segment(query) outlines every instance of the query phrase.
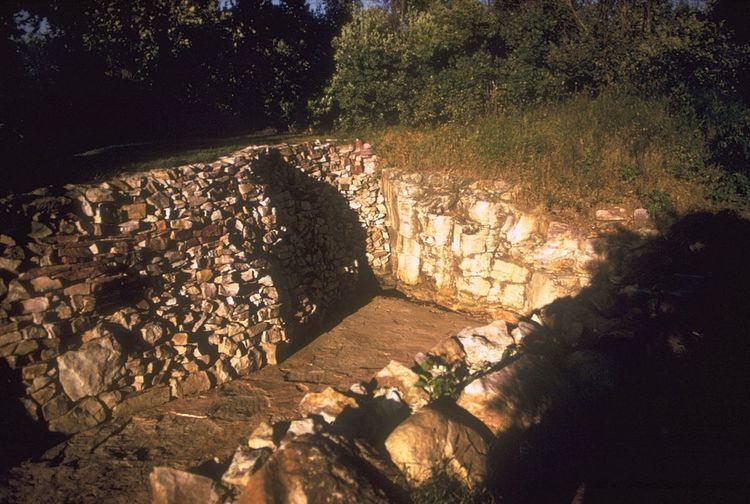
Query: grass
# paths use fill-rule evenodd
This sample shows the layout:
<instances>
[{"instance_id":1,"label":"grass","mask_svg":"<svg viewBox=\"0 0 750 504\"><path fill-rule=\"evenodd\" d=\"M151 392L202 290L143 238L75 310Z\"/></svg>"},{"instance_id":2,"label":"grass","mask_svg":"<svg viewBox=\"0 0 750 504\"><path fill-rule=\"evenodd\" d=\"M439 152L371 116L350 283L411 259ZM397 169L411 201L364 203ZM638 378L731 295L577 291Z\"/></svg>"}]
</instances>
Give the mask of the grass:
<instances>
[{"instance_id":1,"label":"grass","mask_svg":"<svg viewBox=\"0 0 750 504\"><path fill-rule=\"evenodd\" d=\"M192 163L211 162L234 151L252 145L304 142L319 137L306 134L279 134L270 130L243 135L202 138L186 138L153 142L124 144L105 146L76 154L49 160L31 160L28 167L9 171L0 190L0 195L10 192L25 192L44 186L62 186L69 183L89 183L101 181L121 173L141 171L158 168L168 168Z\"/></svg>"},{"instance_id":2,"label":"grass","mask_svg":"<svg viewBox=\"0 0 750 504\"><path fill-rule=\"evenodd\" d=\"M280 134L270 130L257 133L227 137L205 138L190 138L163 142L130 144L107 146L74 155L75 164L87 167L86 171L97 178L102 178L116 173L138 171L159 168L164 168L203 162L212 162L221 157L250 145L297 143L319 138L308 134Z\"/></svg>"},{"instance_id":3,"label":"grass","mask_svg":"<svg viewBox=\"0 0 750 504\"><path fill-rule=\"evenodd\" d=\"M420 485L411 489L410 496L412 504L494 504L498 501L482 483L470 488L462 481L444 469L435 472L430 478Z\"/></svg>"},{"instance_id":4,"label":"grass","mask_svg":"<svg viewBox=\"0 0 750 504\"><path fill-rule=\"evenodd\" d=\"M345 132L348 138L361 137L374 144L383 164L417 172L436 172L488 180L502 179L518 184L518 202L529 208L537 207L573 220L589 218L597 208L615 204L631 208L644 207L657 216L701 210L713 211L729 208L748 215L748 202L745 193L735 191L733 177L706 161L710 156L697 127L689 121L678 119L668 113L665 102L609 93L594 99L582 96L560 103L525 107L477 119L467 125L451 124L433 128L413 129L398 127L366 132ZM186 139L149 143L108 146L78 154L23 177L27 190L43 184L86 182L103 179L118 173L169 167L211 161L248 145L305 142L325 135L298 134L294 135L264 132L228 137Z\"/></svg>"},{"instance_id":5,"label":"grass","mask_svg":"<svg viewBox=\"0 0 750 504\"><path fill-rule=\"evenodd\" d=\"M520 202L530 207L543 207L546 211L577 216L589 216L600 206L616 204L632 207L644 206L653 213L685 212L695 210L715 210L729 206L712 197L713 187L705 181L721 179L721 170L704 162L709 156L698 129L687 121L681 121L669 114L665 103L628 96L609 94L597 98L579 97L565 102L518 109L479 119L467 125L447 125L429 129L392 128L368 133L382 159L389 165L420 172L440 172L481 179L502 179L518 184Z\"/></svg>"}]
</instances>

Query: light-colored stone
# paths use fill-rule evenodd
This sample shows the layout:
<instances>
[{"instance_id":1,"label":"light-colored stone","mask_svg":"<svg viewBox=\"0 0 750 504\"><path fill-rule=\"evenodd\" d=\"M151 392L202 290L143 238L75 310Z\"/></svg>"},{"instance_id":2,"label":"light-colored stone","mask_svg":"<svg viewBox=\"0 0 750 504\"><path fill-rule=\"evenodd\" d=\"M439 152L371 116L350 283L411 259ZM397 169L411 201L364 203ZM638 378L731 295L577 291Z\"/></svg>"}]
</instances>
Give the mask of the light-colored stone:
<instances>
[{"instance_id":1,"label":"light-colored stone","mask_svg":"<svg viewBox=\"0 0 750 504\"><path fill-rule=\"evenodd\" d=\"M489 201L477 200L468 210L469 217L473 220L481 224L492 227L496 227L503 221L505 216L502 211L503 207L502 203L498 201Z\"/></svg>"},{"instance_id":2,"label":"light-colored stone","mask_svg":"<svg viewBox=\"0 0 750 504\"><path fill-rule=\"evenodd\" d=\"M523 310L526 299L526 286L519 284L506 284L502 288L498 297L499 303L504 307L511 310L519 311Z\"/></svg>"},{"instance_id":3,"label":"light-colored stone","mask_svg":"<svg viewBox=\"0 0 750 504\"><path fill-rule=\"evenodd\" d=\"M459 266L464 275L471 276L477 275L484 276L489 274L491 259L492 261L492 253L483 253L470 256L465 256L461 261Z\"/></svg>"},{"instance_id":4,"label":"light-colored stone","mask_svg":"<svg viewBox=\"0 0 750 504\"><path fill-rule=\"evenodd\" d=\"M445 215L440 215L428 214L426 217L426 226L424 226L424 235L432 238L433 244L436 246L442 247L450 244L452 240L453 226L453 221L452 217Z\"/></svg>"},{"instance_id":5,"label":"light-colored stone","mask_svg":"<svg viewBox=\"0 0 750 504\"><path fill-rule=\"evenodd\" d=\"M454 237L452 245L452 250L456 255L461 256L480 254L487 251L487 243L488 233L487 229L483 228L476 229L472 226L458 225L454 226Z\"/></svg>"},{"instance_id":6,"label":"light-colored stone","mask_svg":"<svg viewBox=\"0 0 750 504\"><path fill-rule=\"evenodd\" d=\"M486 479L489 448L484 434L471 425L462 416L456 407L447 414L431 405L421 409L401 423L389 436L385 442L386 448L394 464L413 482L417 484L424 482L435 472L444 469L450 472L468 484L472 485Z\"/></svg>"},{"instance_id":7,"label":"light-colored stone","mask_svg":"<svg viewBox=\"0 0 750 504\"><path fill-rule=\"evenodd\" d=\"M464 360L469 367L473 369L479 369L489 364L495 364L500 362L506 349L515 343L513 339L508 332L507 325L504 321L495 321L488 325L479 327L462 329L455 337L461 345L465 353Z\"/></svg>"},{"instance_id":8,"label":"light-colored stone","mask_svg":"<svg viewBox=\"0 0 750 504\"><path fill-rule=\"evenodd\" d=\"M528 214L523 214L507 234L506 236L509 243L516 244L531 238L537 229L538 223L536 218Z\"/></svg>"},{"instance_id":9,"label":"light-colored stone","mask_svg":"<svg viewBox=\"0 0 750 504\"><path fill-rule=\"evenodd\" d=\"M247 444L248 448L255 450L264 449L264 448L272 450L276 449L276 444L274 442L274 435L273 428L265 422L261 422L253 431L249 436Z\"/></svg>"},{"instance_id":10,"label":"light-colored stone","mask_svg":"<svg viewBox=\"0 0 750 504\"><path fill-rule=\"evenodd\" d=\"M526 268L500 259L495 259L492 264L492 268L490 275L492 278L503 282L520 283L526 282L530 271Z\"/></svg>"},{"instance_id":11,"label":"light-colored stone","mask_svg":"<svg viewBox=\"0 0 750 504\"><path fill-rule=\"evenodd\" d=\"M459 277L456 284L459 291L474 297L479 298L487 297L491 287L491 283L487 279L480 277Z\"/></svg>"},{"instance_id":12,"label":"light-colored stone","mask_svg":"<svg viewBox=\"0 0 750 504\"><path fill-rule=\"evenodd\" d=\"M113 338L107 337L96 339L83 344L78 350L68 351L57 358L59 373L59 379L64 391L72 400L76 401L86 396L94 396L106 390L114 381L121 371L122 357L120 346Z\"/></svg>"},{"instance_id":13,"label":"light-colored stone","mask_svg":"<svg viewBox=\"0 0 750 504\"><path fill-rule=\"evenodd\" d=\"M388 365L377 373L374 378L378 388L384 389L391 388L396 388L399 392L402 399L409 407L413 412L427 404L429 400L429 395L420 387L416 385L419 380L419 375L404 365L396 361L390 361Z\"/></svg>"},{"instance_id":14,"label":"light-colored stone","mask_svg":"<svg viewBox=\"0 0 750 504\"><path fill-rule=\"evenodd\" d=\"M268 457L272 452L268 449L251 449L240 445L236 450L229 466L222 476L221 480L223 484L231 486L244 487L249 484L250 478L255 471Z\"/></svg>"},{"instance_id":15,"label":"light-colored stone","mask_svg":"<svg viewBox=\"0 0 750 504\"><path fill-rule=\"evenodd\" d=\"M398 266L397 275L398 279L407 284L415 284L419 282L420 263L420 258L421 248L418 242L409 238L403 238L402 252L399 253L397 262Z\"/></svg>"},{"instance_id":16,"label":"light-colored stone","mask_svg":"<svg viewBox=\"0 0 750 504\"><path fill-rule=\"evenodd\" d=\"M532 277L527 289L526 296L526 307L529 311L544 307L563 295L563 291L554 283L554 277L550 274L542 272L535 272Z\"/></svg>"},{"instance_id":17,"label":"light-colored stone","mask_svg":"<svg viewBox=\"0 0 750 504\"><path fill-rule=\"evenodd\" d=\"M299 410L302 416L315 415L320 415L327 423L333 423L340 414L347 408L357 408L357 402L352 398L335 390L330 387L326 387L322 392L314 393L309 393L305 395L299 405Z\"/></svg>"}]
</instances>

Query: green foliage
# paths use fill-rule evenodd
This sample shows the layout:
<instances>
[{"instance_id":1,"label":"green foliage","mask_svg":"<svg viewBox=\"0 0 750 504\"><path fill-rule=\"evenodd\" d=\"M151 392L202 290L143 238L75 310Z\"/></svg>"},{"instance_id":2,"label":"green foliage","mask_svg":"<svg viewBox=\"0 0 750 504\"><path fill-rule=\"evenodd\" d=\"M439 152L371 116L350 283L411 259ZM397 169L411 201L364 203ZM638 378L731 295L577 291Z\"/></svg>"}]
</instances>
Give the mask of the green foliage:
<instances>
[{"instance_id":1,"label":"green foliage","mask_svg":"<svg viewBox=\"0 0 750 504\"><path fill-rule=\"evenodd\" d=\"M747 68L749 49L702 10L666 0L644 3L631 0L604 2L565 2L556 0L481 2L477 0L452 0L409 3L410 9L393 14L381 9L359 10L336 42L336 70L319 109L337 112L340 127L357 128L397 124L419 127L478 121L480 130L495 119L477 119L525 107L548 106L548 112L565 100L583 108L578 119L592 121L603 131L581 139L580 147L569 143L563 156L570 165L561 172L575 171L572 177L584 193L597 193L609 183L596 177L613 172L629 194L649 195L653 189L626 187L645 176L653 181L656 171L643 165L659 164L659 169L681 180L706 180L707 166L716 165L732 173L750 173L750 110L742 97L742 70ZM743 175L716 178L707 187L716 187L722 201L737 200L742 193ZM523 150L530 156L557 148L559 133L540 135L536 129L533 138L526 138ZM562 192L545 195L548 207L584 205ZM502 159L505 147L517 150L518 134L510 133L501 141L489 145ZM563 117L550 117L559 127L580 130L582 126L570 122L571 110L565 107ZM617 154L611 140L616 137L622 141ZM645 159L658 150L658 163Z\"/></svg>"},{"instance_id":2,"label":"green foliage","mask_svg":"<svg viewBox=\"0 0 750 504\"><path fill-rule=\"evenodd\" d=\"M500 362L483 364L475 367L467 367L466 363L460 360L452 363L447 363L442 357L429 355L417 366L416 371L419 377L417 385L425 390L433 401L446 397L456 400L465 383L485 374L491 370L498 369L508 364L511 359L518 355L521 349L517 344L511 344L504 351Z\"/></svg>"},{"instance_id":3,"label":"green foliage","mask_svg":"<svg viewBox=\"0 0 750 504\"><path fill-rule=\"evenodd\" d=\"M651 192L647 193L643 199L645 200L645 207L649 214L657 218L672 213L674 210L674 205L668 193L659 189L653 189Z\"/></svg>"},{"instance_id":4,"label":"green foliage","mask_svg":"<svg viewBox=\"0 0 750 504\"><path fill-rule=\"evenodd\" d=\"M336 69L325 97L316 103L319 113L326 111L326 105L337 110L339 127L356 128L401 123L417 125L464 120L484 111L487 97L492 88L497 65L494 50L497 43L495 16L476 0L455 0L450 2L433 2L423 11L406 15L403 22L384 10L375 8L361 10L355 13L352 21L344 27L334 44Z\"/></svg>"},{"instance_id":5,"label":"green foliage","mask_svg":"<svg viewBox=\"0 0 750 504\"><path fill-rule=\"evenodd\" d=\"M340 35L334 42L336 70L328 92L332 97L326 101L337 106L336 110L341 116L341 125L347 127L359 127L390 123L397 120L400 107L408 97L404 84L406 77L400 55L405 51L396 20L380 9L358 10L351 22L344 27Z\"/></svg>"},{"instance_id":6,"label":"green foliage","mask_svg":"<svg viewBox=\"0 0 750 504\"><path fill-rule=\"evenodd\" d=\"M433 401L443 397L448 397L453 399L457 399L461 389L461 386L468 375L466 368L462 361L451 363L446 363L442 358L434 356L428 356L424 361L419 364L417 371L419 378L417 385L425 390Z\"/></svg>"},{"instance_id":7,"label":"green foliage","mask_svg":"<svg viewBox=\"0 0 750 504\"><path fill-rule=\"evenodd\" d=\"M0 83L0 148L21 163L34 156L48 158L106 144L156 140L164 137L217 135L258 130L266 127L291 128L307 125L307 105L324 87L333 69L332 39L350 17L352 0L324 0L316 11L301 1L258 2L253 0L91 0L78 2L58 0L44 2L11 0L0 5L0 50L5 78Z\"/></svg>"}]
</instances>

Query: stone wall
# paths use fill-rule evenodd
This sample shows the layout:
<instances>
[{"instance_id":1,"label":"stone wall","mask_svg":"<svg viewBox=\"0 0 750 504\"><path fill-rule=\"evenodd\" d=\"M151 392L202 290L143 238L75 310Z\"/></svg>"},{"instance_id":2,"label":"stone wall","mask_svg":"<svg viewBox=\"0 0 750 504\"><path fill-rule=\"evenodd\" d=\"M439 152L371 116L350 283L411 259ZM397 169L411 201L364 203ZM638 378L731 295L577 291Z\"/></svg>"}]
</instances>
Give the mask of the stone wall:
<instances>
[{"instance_id":1,"label":"stone wall","mask_svg":"<svg viewBox=\"0 0 750 504\"><path fill-rule=\"evenodd\" d=\"M621 208L602 209L596 213L596 220L586 228L570 225L538 212L525 211L518 205L515 187L503 182L483 183L440 175L409 174L387 168L382 174L382 186L388 209L388 224L393 244L393 266L398 289L419 300L434 302L452 309L510 319L544 306L558 298L575 294L590 282L592 268L601 257L597 250L597 237L614 224L626 224L646 229L650 224L648 214L641 208L630 214Z\"/></svg>"},{"instance_id":2,"label":"stone wall","mask_svg":"<svg viewBox=\"0 0 750 504\"><path fill-rule=\"evenodd\" d=\"M186 394L192 394L273 363L344 300L379 280L412 297L461 311L514 321L560 297L575 294L590 281L592 267L598 259L596 237L613 223L650 224L642 208L630 215L622 209L601 210L593 224L585 228L568 225L541 213L525 211L518 205L514 187L502 182L481 183L438 175L413 174L378 167L369 145L358 142L352 146L318 143L295 146L249 147L213 162L117 176L99 184L73 185L0 199L0 355L23 383L25 409L57 431L74 432Z\"/></svg>"},{"instance_id":3,"label":"stone wall","mask_svg":"<svg viewBox=\"0 0 750 504\"><path fill-rule=\"evenodd\" d=\"M327 311L369 281L390 271L384 202L369 145L338 146L318 143L313 145L248 148L211 163L117 176L97 185L69 185L60 190L46 189L0 199L0 355L21 379L27 395L22 399L28 412L47 421L52 431L75 432L174 397L199 392L270 363L307 327L323 319Z\"/></svg>"}]
</instances>

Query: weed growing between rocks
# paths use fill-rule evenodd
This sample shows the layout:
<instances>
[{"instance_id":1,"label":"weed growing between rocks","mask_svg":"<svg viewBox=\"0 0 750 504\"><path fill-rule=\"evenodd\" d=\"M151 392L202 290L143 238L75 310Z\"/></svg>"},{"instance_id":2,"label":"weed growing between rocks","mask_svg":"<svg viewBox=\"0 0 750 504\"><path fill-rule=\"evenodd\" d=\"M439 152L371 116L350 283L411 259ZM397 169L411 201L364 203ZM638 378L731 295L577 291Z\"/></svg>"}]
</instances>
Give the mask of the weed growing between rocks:
<instances>
[{"instance_id":1,"label":"weed growing between rocks","mask_svg":"<svg viewBox=\"0 0 750 504\"><path fill-rule=\"evenodd\" d=\"M412 504L494 504L499 502L484 485L480 484L470 487L450 472L446 467L434 471L432 476L427 481L411 490L410 496Z\"/></svg>"},{"instance_id":2,"label":"weed growing between rocks","mask_svg":"<svg viewBox=\"0 0 750 504\"><path fill-rule=\"evenodd\" d=\"M419 363L415 370L419 376L417 385L425 390L433 401L445 397L449 397L454 400L457 399L463 384L468 376L468 370L462 361L451 363L446 362L438 356L429 355L425 360Z\"/></svg>"},{"instance_id":3,"label":"weed growing between rocks","mask_svg":"<svg viewBox=\"0 0 750 504\"><path fill-rule=\"evenodd\" d=\"M503 350L501 359L498 363L481 362L468 366L465 361L447 362L443 357L435 355L422 356L417 358L417 364L413 369L420 378L415 384L421 388L429 395L432 403L446 397L456 401L465 385L494 371L498 371L509 364L513 359L521 354L523 349L521 344L511 343Z\"/></svg>"}]
</instances>

